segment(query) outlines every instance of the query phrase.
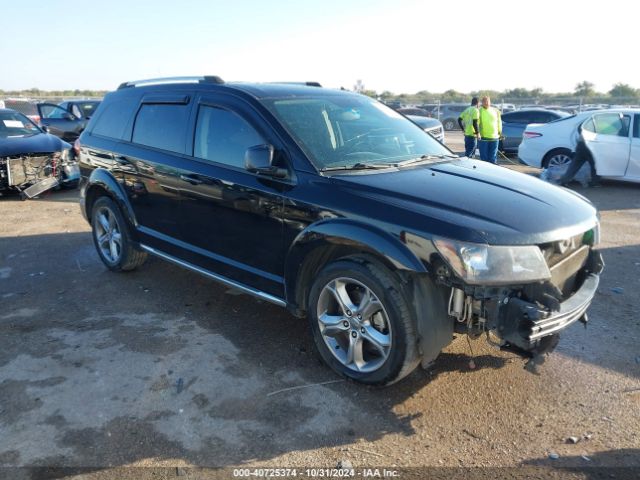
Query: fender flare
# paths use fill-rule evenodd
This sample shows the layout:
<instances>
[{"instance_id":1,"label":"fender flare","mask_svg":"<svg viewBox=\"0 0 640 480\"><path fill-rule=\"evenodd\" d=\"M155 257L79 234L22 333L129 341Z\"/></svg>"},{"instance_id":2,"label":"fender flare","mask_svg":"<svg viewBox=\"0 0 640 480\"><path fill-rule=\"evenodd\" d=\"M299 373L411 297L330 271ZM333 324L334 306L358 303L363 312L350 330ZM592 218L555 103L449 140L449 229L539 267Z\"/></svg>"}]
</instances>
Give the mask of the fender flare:
<instances>
[{"instance_id":1,"label":"fender flare","mask_svg":"<svg viewBox=\"0 0 640 480\"><path fill-rule=\"evenodd\" d=\"M286 298L290 304L298 305L298 281L304 262L308 255L319 248L331 246L336 247L342 247L346 250L358 250L378 257L386 264L395 269L421 273L427 273L427 267L400 240L389 233L373 226L358 222L353 219L326 219L309 226L299 233L291 245L285 259L285 284Z\"/></svg>"},{"instance_id":2,"label":"fender flare","mask_svg":"<svg viewBox=\"0 0 640 480\"><path fill-rule=\"evenodd\" d=\"M107 191L111 198L116 202L120 209L122 214L132 227L137 227L138 225L132 206L122 186L108 170L101 168L97 168L90 174L84 194L85 204L84 206L87 219L91 220L91 212L87 203L87 199L91 198L92 193L97 188Z\"/></svg>"}]
</instances>

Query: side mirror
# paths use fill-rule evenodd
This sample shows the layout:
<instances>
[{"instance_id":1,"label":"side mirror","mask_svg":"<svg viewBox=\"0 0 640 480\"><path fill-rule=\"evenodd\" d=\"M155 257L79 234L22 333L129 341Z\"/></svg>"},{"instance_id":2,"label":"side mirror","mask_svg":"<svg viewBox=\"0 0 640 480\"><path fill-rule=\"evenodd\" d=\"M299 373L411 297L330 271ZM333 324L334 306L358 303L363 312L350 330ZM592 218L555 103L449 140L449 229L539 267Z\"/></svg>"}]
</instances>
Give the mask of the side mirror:
<instances>
[{"instance_id":1,"label":"side mirror","mask_svg":"<svg viewBox=\"0 0 640 480\"><path fill-rule=\"evenodd\" d=\"M276 178L285 178L288 174L287 169L282 168L272 165L275 152L273 145L256 145L258 146L249 147L245 153L245 167L247 171L261 175L270 176Z\"/></svg>"}]
</instances>

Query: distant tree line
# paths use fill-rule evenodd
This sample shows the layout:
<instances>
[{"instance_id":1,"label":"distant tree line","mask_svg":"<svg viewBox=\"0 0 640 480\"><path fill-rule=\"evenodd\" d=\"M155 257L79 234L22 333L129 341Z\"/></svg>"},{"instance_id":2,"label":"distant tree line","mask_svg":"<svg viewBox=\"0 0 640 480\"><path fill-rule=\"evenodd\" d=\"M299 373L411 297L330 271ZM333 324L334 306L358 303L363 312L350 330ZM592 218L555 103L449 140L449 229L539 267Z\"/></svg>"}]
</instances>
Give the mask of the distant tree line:
<instances>
[{"instance_id":1,"label":"distant tree line","mask_svg":"<svg viewBox=\"0 0 640 480\"><path fill-rule=\"evenodd\" d=\"M640 103L640 90L624 83L617 83L607 92L597 92L592 82L583 81L577 84L573 92L550 93L544 92L542 88L527 89L523 88L515 88L502 91L490 90L479 90L466 93L451 89L441 93L436 93L423 90L413 94L402 93L398 94L388 91L362 90L363 94L386 102L397 101L407 104L420 104L436 102L468 102L474 95L479 97L487 95L496 100L524 103L528 102L551 103L558 101L574 100L586 103ZM0 90L0 97L102 97L109 91L103 90L43 90L36 88L32 88L24 90Z\"/></svg>"},{"instance_id":2,"label":"distant tree line","mask_svg":"<svg viewBox=\"0 0 640 480\"><path fill-rule=\"evenodd\" d=\"M0 96L5 97L103 97L109 91L103 90L82 90L78 89L72 90L43 90L36 88L31 88L24 90L4 90L0 89Z\"/></svg>"},{"instance_id":3,"label":"distant tree line","mask_svg":"<svg viewBox=\"0 0 640 480\"><path fill-rule=\"evenodd\" d=\"M500 99L511 102L527 102L552 103L556 101L574 100L586 103L640 103L640 90L623 83L617 83L607 92L596 92L594 84L588 81L584 81L577 84L573 92L566 92L554 93L544 92L542 88L527 89L523 88L515 88L502 91L492 90L479 90L466 93L451 89L441 93L435 93L424 90L413 94L398 94L388 91L384 91L379 93L374 90L363 90L362 93L371 97L379 99L385 102L398 101L405 104L420 104L436 102L467 102L473 97L487 95L496 100Z\"/></svg>"}]
</instances>

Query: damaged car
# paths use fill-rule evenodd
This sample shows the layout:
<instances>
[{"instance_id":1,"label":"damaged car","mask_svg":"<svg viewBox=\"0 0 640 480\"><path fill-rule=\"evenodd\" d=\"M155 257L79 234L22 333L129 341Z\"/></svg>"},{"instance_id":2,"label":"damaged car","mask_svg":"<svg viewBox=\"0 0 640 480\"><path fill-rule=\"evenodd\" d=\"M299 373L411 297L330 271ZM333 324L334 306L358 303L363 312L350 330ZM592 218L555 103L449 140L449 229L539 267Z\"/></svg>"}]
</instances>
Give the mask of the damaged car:
<instances>
[{"instance_id":1,"label":"damaged car","mask_svg":"<svg viewBox=\"0 0 640 480\"><path fill-rule=\"evenodd\" d=\"M576 322L587 323L587 310L597 290L603 262L598 249L600 229L597 209L581 195L504 167L457 156L412 121L375 100L354 93L300 85L225 83L218 76L128 82L107 96L78 141L82 176L81 209L92 228L94 245L105 267L121 273L142 266L148 253L285 308L299 318L307 318L320 356L335 372L362 383L384 385L400 380L420 364L428 367L458 332L474 337L485 336L491 343L520 353L536 362L556 346L560 332ZM265 320L264 328L286 328Z\"/></svg>"},{"instance_id":2,"label":"damaged car","mask_svg":"<svg viewBox=\"0 0 640 480\"><path fill-rule=\"evenodd\" d=\"M12 190L20 192L23 198L32 198L46 191L59 186L73 188L77 186L79 179L79 169L76 161L70 159L70 153L71 145L54 136L47 133L45 128L41 128L24 115L11 109L0 109L0 192Z\"/></svg>"}]
</instances>

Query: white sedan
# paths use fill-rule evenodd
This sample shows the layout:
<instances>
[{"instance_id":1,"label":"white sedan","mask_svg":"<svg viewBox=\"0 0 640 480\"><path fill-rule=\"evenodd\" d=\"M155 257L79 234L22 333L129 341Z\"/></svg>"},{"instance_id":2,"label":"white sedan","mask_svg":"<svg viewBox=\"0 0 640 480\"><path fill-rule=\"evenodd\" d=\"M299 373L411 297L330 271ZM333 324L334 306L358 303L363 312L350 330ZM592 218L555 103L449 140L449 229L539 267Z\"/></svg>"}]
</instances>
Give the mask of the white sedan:
<instances>
[{"instance_id":1,"label":"white sedan","mask_svg":"<svg viewBox=\"0 0 640 480\"><path fill-rule=\"evenodd\" d=\"M527 165L541 168L568 163L575 146L577 126L582 125L584 138L594 161L599 176L640 183L640 109L610 109L604 110L584 112L545 124L529 124L525 130L518 152L519 159Z\"/></svg>"}]
</instances>

